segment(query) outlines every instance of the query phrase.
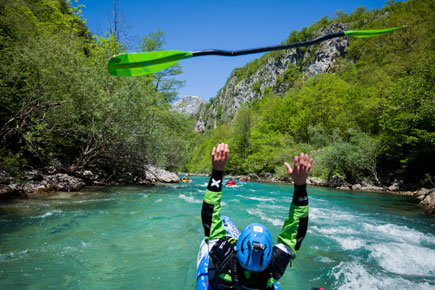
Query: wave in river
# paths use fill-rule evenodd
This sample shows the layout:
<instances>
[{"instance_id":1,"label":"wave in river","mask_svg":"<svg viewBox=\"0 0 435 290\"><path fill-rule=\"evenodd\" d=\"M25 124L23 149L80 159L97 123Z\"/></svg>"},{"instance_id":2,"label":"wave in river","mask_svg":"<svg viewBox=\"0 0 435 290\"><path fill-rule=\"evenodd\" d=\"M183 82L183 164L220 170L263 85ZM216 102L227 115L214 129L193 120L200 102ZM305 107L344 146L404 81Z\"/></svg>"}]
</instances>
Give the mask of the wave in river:
<instances>
[{"instance_id":1,"label":"wave in river","mask_svg":"<svg viewBox=\"0 0 435 290\"><path fill-rule=\"evenodd\" d=\"M269 215L265 214L262 210L258 209L248 209L246 210L248 214L259 217L263 220L268 222L275 226L282 226L284 223L285 218L279 219L270 217Z\"/></svg>"},{"instance_id":2,"label":"wave in river","mask_svg":"<svg viewBox=\"0 0 435 290\"><path fill-rule=\"evenodd\" d=\"M389 272L399 274L421 276L435 276L435 267L434 263L435 259L435 250L423 247L414 246L404 243L386 243L378 244L374 244L368 245L367 248L371 252L370 256L375 259L380 266Z\"/></svg>"},{"instance_id":3,"label":"wave in river","mask_svg":"<svg viewBox=\"0 0 435 290\"><path fill-rule=\"evenodd\" d=\"M357 261L351 262L340 262L340 264L333 268L331 273L334 278L336 288L340 290L355 289L433 289L430 284L426 282L418 283L413 282L401 277L392 277L387 274L377 272L375 273L370 273L362 264Z\"/></svg>"},{"instance_id":4,"label":"wave in river","mask_svg":"<svg viewBox=\"0 0 435 290\"><path fill-rule=\"evenodd\" d=\"M202 200L198 199L197 199L193 196L192 195L188 196L187 196L183 194L179 194L179 198L184 200L188 202L189 203L193 203L202 204Z\"/></svg>"},{"instance_id":5,"label":"wave in river","mask_svg":"<svg viewBox=\"0 0 435 290\"><path fill-rule=\"evenodd\" d=\"M62 213L63 211L59 209L54 209L56 210L52 210L45 213L41 215L36 216L32 216L32 218L44 218L49 217L54 215L58 215Z\"/></svg>"}]
</instances>

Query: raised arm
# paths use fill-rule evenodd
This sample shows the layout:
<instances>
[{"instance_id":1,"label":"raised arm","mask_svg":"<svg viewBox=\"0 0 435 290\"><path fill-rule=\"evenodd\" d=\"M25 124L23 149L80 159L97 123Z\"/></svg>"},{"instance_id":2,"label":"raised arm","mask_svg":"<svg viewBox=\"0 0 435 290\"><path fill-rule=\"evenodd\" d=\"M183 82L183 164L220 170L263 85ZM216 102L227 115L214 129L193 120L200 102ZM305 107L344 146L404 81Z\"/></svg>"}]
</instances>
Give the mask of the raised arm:
<instances>
[{"instance_id":1,"label":"raised arm","mask_svg":"<svg viewBox=\"0 0 435 290\"><path fill-rule=\"evenodd\" d=\"M284 163L287 168L288 172L292 177L294 181L294 192L292 202L290 206L289 216L284 224L281 232L278 237L278 244L274 246L271 264L271 271L274 279L277 280L281 278L291 260L295 259L298 251L305 236L307 230L308 220L308 213L309 209L308 204L308 200L306 188L306 180L312 165L313 159L308 160L308 155L301 153L299 157L295 155L293 168L286 162Z\"/></svg>"},{"instance_id":2,"label":"raised arm","mask_svg":"<svg viewBox=\"0 0 435 290\"><path fill-rule=\"evenodd\" d=\"M297 156L294 157L294 165L293 169L287 162L284 163L287 168L288 172L292 177L294 181L294 192L292 202L290 206L289 218L285 222L282 231L278 237L278 242L290 247L293 252L292 260L295 258L307 231L309 206L308 208L308 199L306 187L306 180L312 165L313 159L309 159L308 155L301 153L299 157Z\"/></svg>"},{"instance_id":3,"label":"raised arm","mask_svg":"<svg viewBox=\"0 0 435 290\"><path fill-rule=\"evenodd\" d=\"M222 192L222 185L224 169L228 160L229 152L228 144L221 143L212 149L211 158L212 156L212 175L208 184L204 197L201 216L205 234L206 241L213 240L226 237L226 232L220 216L220 207Z\"/></svg>"}]
</instances>

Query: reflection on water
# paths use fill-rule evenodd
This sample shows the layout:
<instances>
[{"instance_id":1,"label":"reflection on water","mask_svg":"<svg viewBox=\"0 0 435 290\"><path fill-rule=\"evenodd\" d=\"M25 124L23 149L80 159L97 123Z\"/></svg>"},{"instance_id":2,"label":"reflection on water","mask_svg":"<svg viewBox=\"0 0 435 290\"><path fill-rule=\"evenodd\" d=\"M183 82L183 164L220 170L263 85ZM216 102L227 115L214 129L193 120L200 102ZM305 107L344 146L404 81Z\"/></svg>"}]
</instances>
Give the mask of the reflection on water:
<instances>
[{"instance_id":1,"label":"reflection on water","mask_svg":"<svg viewBox=\"0 0 435 290\"><path fill-rule=\"evenodd\" d=\"M0 205L0 289L84 288L89 289L119 288L148 289L156 288L171 289L194 289L196 284L196 256L203 233L200 216L203 195L208 178L194 176L192 183L176 184L151 187L122 187L98 188L78 193L61 193L47 197L12 201ZM388 289L395 287L402 289L435 289L435 226L432 219L423 215L411 198L376 193L346 192L311 186L309 190L310 202L310 220L308 233L297 258L280 281L281 289L309 289L313 287L323 287L329 289ZM286 217L291 199L291 187L287 185L265 184L249 182L238 182L239 187L225 188L222 200L222 214L230 216L240 229L250 222L261 222L269 228L273 236L277 236Z\"/></svg>"}]
</instances>

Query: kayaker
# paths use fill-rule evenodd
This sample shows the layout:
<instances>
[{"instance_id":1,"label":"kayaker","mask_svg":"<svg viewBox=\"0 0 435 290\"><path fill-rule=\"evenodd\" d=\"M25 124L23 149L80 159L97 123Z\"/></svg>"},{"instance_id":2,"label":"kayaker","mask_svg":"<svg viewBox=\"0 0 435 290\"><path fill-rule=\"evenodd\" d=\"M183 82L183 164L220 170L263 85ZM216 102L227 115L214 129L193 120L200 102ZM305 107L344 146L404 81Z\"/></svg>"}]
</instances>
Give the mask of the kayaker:
<instances>
[{"instance_id":1,"label":"kayaker","mask_svg":"<svg viewBox=\"0 0 435 290\"><path fill-rule=\"evenodd\" d=\"M307 230L308 218L308 200L306 188L306 182L313 160L303 153L294 157L294 165L293 169L287 162L284 163L288 172L294 180L294 192L288 219L285 222L281 232L278 236L278 244L273 246L272 238L268 229L263 225L255 223L245 227L237 241L228 238L220 216L223 174L229 155L229 149L227 144L222 143L212 149L212 174L204 198L201 216L205 234L205 239L208 244L209 252L211 258L208 269L209 282L213 289L272 289L273 283L280 279L291 262L296 257Z\"/></svg>"},{"instance_id":2,"label":"kayaker","mask_svg":"<svg viewBox=\"0 0 435 290\"><path fill-rule=\"evenodd\" d=\"M190 177L189 179L190 176L188 172L182 179L182 180L186 182L190 181Z\"/></svg>"},{"instance_id":3,"label":"kayaker","mask_svg":"<svg viewBox=\"0 0 435 290\"><path fill-rule=\"evenodd\" d=\"M236 182L230 177L228 181L226 183L227 187L229 184L230 186L235 185L236 185Z\"/></svg>"}]
</instances>

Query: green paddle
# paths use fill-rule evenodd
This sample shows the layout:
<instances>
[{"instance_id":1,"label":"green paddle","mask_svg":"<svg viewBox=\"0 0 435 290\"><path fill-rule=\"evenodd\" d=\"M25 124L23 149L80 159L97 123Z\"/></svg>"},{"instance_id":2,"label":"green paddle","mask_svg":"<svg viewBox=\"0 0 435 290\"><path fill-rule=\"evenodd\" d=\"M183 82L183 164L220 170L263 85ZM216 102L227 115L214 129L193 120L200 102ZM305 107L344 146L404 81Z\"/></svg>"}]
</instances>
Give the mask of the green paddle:
<instances>
[{"instance_id":1,"label":"green paddle","mask_svg":"<svg viewBox=\"0 0 435 290\"><path fill-rule=\"evenodd\" d=\"M281 45L250 49L233 51L217 50L216 49L190 52L178 51L178 50L143 52L122 54L111 58L108 63L108 69L110 73L115 76L138 76L155 73L176 64L179 60L191 57L209 55L234 56L249 54L307 46L312 45L330 39L346 36L352 36L361 38L366 37L371 37L397 30L405 27L405 26L391 28L378 30L348 31L338 32L324 35L312 40L300 42Z\"/></svg>"}]
</instances>

